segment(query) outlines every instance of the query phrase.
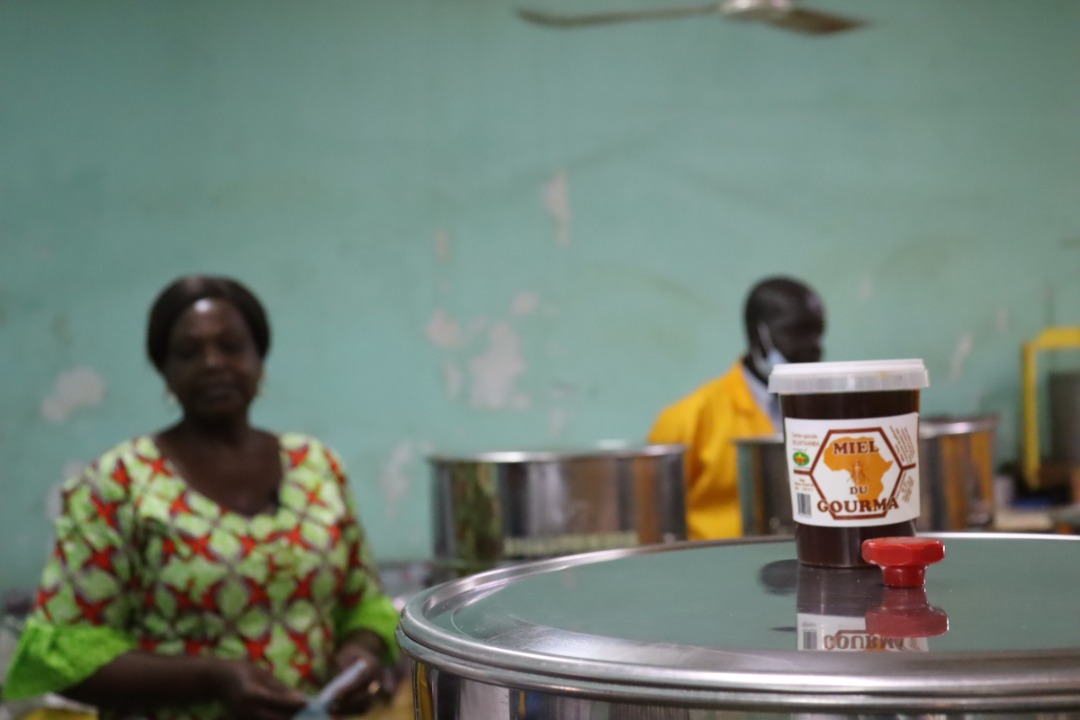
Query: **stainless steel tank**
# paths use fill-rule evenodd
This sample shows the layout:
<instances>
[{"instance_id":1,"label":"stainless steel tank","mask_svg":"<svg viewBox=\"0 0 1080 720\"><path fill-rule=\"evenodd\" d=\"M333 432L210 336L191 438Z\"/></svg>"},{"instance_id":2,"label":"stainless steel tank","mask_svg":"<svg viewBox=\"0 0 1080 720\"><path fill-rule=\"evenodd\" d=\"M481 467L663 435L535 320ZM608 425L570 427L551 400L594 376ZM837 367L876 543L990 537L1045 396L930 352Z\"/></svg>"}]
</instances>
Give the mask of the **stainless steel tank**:
<instances>
[{"instance_id":1,"label":"stainless steel tank","mask_svg":"<svg viewBox=\"0 0 1080 720\"><path fill-rule=\"evenodd\" d=\"M779 718L1042 719L1080 717L1080 626L1076 611L1080 588L1080 537L957 533L936 535L945 542L946 560L928 569L925 588L883 588L880 571L816 569L798 564L793 543L785 538L761 538L606 551L522 564L443 584L415 596L405 608L397 637L414 663L415 717L419 720L591 720L641 719L720 720Z\"/></svg>"},{"instance_id":2,"label":"stainless steel tank","mask_svg":"<svg viewBox=\"0 0 1080 720\"><path fill-rule=\"evenodd\" d=\"M970 417L926 417L920 421L920 476L921 514L915 525L919 531L979 529L991 528L994 518L994 444L998 418L994 416Z\"/></svg>"},{"instance_id":3,"label":"stainless steel tank","mask_svg":"<svg viewBox=\"0 0 1080 720\"><path fill-rule=\"evenodd\" d=\"M994 517L993 463L997 416L954 417L930 416L920 420L920 516L916 523L919 531L946 531L991 528ZM794 530L783 437L777 436L737 439L739 494L745 535L793 534Z\"/></svg>"},{"instance_id":4,"label":"stainless steel tank","mask_svg":"<svg viewBox=\"0 0 1080 720\"><path fill-rule=\"evenodd\" d=\"M1080 371L1057 371L1050 373L1048 378L1050 426L1050 444L1051 458L1054 462L1068 466L1080 466Z\"/></svg>"},{"instance_id":5,"label":"stainless steel tank","mask_svg":"<svg viewBox=\"0 0 1080 720\"><path fill-rule=\"evenodd\" d=\"M566 451L511 451L458 455L431 455L434 498L434 552L441 579L465 575L509 563L589 551L685 540L686 535L683 445L646 445Z\"/></svg>"}]
</instances>

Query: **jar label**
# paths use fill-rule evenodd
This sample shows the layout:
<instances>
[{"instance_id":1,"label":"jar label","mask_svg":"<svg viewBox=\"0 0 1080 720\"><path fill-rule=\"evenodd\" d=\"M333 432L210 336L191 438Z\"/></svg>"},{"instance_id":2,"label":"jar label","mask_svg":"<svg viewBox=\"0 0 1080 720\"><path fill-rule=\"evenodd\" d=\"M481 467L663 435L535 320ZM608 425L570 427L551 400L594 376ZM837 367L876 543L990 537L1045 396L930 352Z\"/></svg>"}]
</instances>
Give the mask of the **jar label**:
<instances>
[{"instance_id":1,"label":"jar label","mask_svg":"<svg viewBox=\"0 0 1080 720\"><path fill-rule=\"evenodd\" d=\"M846 420L785 419L785 440L794 520L802 524L831 527L850 527L884 525L913 520L918 517L920 510L918 459L918 412L894 416Z\"/></svg>"}]
</instances>

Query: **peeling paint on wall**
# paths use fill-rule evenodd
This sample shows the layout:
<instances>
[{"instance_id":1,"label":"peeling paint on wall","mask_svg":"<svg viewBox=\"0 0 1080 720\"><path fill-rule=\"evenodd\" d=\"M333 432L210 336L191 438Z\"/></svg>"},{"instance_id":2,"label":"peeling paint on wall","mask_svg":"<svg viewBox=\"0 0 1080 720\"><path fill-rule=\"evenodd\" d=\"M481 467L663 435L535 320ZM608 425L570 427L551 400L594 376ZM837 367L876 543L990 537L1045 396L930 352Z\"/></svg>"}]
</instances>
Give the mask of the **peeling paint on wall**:
<instances>
[{"instance_id":1,"label":"peeling paint on wall","mask_svg":"<svg viewBox=\"0 0 1080 720\"><path fill-rule=\"evenodd\" d=\"M387 505L387 511L392 518L396 516L401 503L407 495L412 483L412 477L408 470L410 466L417 460L419 456L431 451L430 444L422 441L404 440L397 443L383 467L379 477L379 485Z\"/></svg>"},{"instance_id":2,"label":"peeling paint on wall","mask_svg":"<svg viewBox=\"0 0 1080 720\"><path fill-rule=\"evenodd\" d=\"M451 253L450 248L450 238L448 233L444 230L440 229L435 233L435 248L436 256L440 262L445 263L449 262Z\"/></svg>"},{"instance_id":3,"label":"peeling paint on wall","mask_svg":"<svg viewBox=\"0 0 1080 720\"><path fill-rule=\"evenodd\" d=\"M868 275L864 275L861 279L858 291L858 296L861 301L868 301L873 296L874 288L872 277Z\"/></svg>"},{"instance_id":4,"label":"peeling paint on wall","mask_svg":"<svg viewBox=\"0 0 1080 720\"><path fill-rule=\"evenodd\" d=\"M484 316L473 319L466 328L443 307L434 310L426 326L426 336L433 346L443 350L442 373L447 396L451 400L459 398L468 382L468 400L471 407L498 410L525 411L533 405L533 397L515 387L517 380L525 371L527 365L520 340L508 318L490 323ZM509 302L509 317L525 317L536 313L540 306L540 296L535 292L521 290ZM474 347L476 339L486 337L486 345L478 349ZM468 377L463 369L467 365Z\"/></svg>"},{"instance_id":5,"label":"peeling paint on wall","mask_svg":"<svg viewBox=\"0 0 1080 720\"><path fill-rule=\"evenodd\" d=\"M40 409L42 417L52 423L59 424L66 422L72 413L81 408L99 405L104 399L106 391L106 383L100 375L90 368L79 367L61 373L58 377L51 393L42 403Z\"/></svg>"},{"instance_id":6,"label":"peeling paint on wall","mask_svg":"<svg viewBox=\"0 0 1080 720\"><path fill-rule=\"evenodd\" d=\"M522 409L528 405L528 395L514 394L514 383L527 369L520 340L507 322L497 322L488 331L488 347L480 354L470 359L469 366L472 382L470 390L470 403L473 407L496 409L508 408Z\"/></svg>"},{"instance_id":7,"label":"peeling paint on wall","mask_svg":"<svg viewBox=\"0 0 1080 720\"><path fill-rule=\"evenodd\" d=\"M1010 327L1010 316L1008 310L1005 308L998 308L995 318L995 322L997 330L1000 334L1007 334Z\"/></svg>"},{"instance_id":8,"label":"peeling paint on wall","mask_svg":"<svg viewBox=\"0 0 1080 720\"><path fill-rule=\"evenodd\" d=\"M548 417L548 428L550 437L557 437L561 436L570 419L570 415L563 404L574 392L572 385L564 381L556 381L549 387L549 393L551 400L551 406Z\"/></svg>"},{"instance_id":9,"label":"peeling paint on wall","mask_svg":"<svg viewBox=\"0 0 1080 720\"><path fill-rule=\"evenodd\" d=\"M543 197L546 210L555 223L555 244L560 247L568 247L570 243L570 228L572 216L570 206L567 175L563 169L559 169L544 187Z\"/></svg>"},{"instance_id":10,"label":"peeling paint on wall","mask_svg":"<svg viewBox=\"0 0 1080 720\"><path fill-rule=\"evenodd\" d=\"M461 330L457 321L442 308L436 308L427 326L426 333L429 340L437 347L449 348L460 347L464 344Z\"/></svg>"},{"instance_id":11,"label":"peeling paint on wall","mask_svg":"<svg viewBox=\"0 0 1080 720\"><path fill-rule=\"evenodd\" d=\"M443 364L443 374L446 387L447 397L451 399L455 399L460 396L464 381L464 373L452 359L444 359Z\"/></svg>"},{"instance_id":12,"label":"peeling paint on wall","mask_svg":"<svg viewBox=\"0 0 1080 720\"><path fill-rule=\"evenodd\" d=\"M59 515L62 509L62 489L63 483L57 483L50 487L46 495L44 518L47 522L53 523Z\"/></svg>"},{"instance_id":13,"label":"peeling paint on wall","mask_svg":"<svg viewBox=\"0 0 1080 720\"><path fill-rule=\"evenodd\" d=\"M548 429L551 436L556 437L560 436L565 428L569 419L568 414L564 408L558 407L553 407L549 413Z\"/></svg>"},{"instance_id":14,"label":"peeling paint on wall","mask_svg":"<svg viewBox=\"0 0 1080 720\"><path fill-rule=\"evenodd\" d=\"M965 334L958 340L951 358L949 379L955 381L961 378L967 360L974 347L974 338L969 334Z\"/></svg>"},{"instance_id":15,"label":"peeling paint on wall","mask_svg":"<svg viewBox=\"0 0 1080 720\"><path fill-rule=\"evenodd\" d=\"M442 373L448 399L457 399L462 392L467 378L469 382L469 402L472 407L490 409L524 411L532 406L532 399L528 394L517 390L514 385L527 368L520 340L508 321L500 320L489 326L488 320L483 317L476 318L469 323L468 329L463 331L462 324L443 308L436 308L427 324L426 335L432 345L446 351L442 360ZM510 315L523 317L534 313L540 305L539 296L534 292L520 291L510 302ZM457 351L470 350L474 340L484 332L487 327L486 346L467 360ZM468 364L468 379L462 369L464 363Z\"/></svg>"},{"instance_id":16,"label":"peeling paint on wall","mask_svg":"<svg viewBox=\"0 0 1080 720\"><path fill-rule=\"evenodd\" d=\"M512 302L511 310L514 315L521 316L525 316L534 312L539 305L539 296L535 293L522 291L516 295Z\"/></svg>"}]
</instances>

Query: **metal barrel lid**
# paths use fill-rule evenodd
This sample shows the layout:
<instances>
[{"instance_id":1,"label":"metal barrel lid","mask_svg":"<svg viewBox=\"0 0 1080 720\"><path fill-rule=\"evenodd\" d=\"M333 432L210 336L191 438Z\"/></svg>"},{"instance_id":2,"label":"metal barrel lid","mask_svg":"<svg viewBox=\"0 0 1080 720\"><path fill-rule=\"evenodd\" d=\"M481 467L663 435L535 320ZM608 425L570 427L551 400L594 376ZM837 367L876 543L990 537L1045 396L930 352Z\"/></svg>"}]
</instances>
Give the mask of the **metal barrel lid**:
<instances>
[{"instance_id":1,"label":"metal barrel lid","mask_svg":"<svg viewBox=\"0 0 1080 720\"><path fill-rule=\"evenodd\" d=\"M801 648L800 621L835 614L860 623L866 599L881 600L880 592L865 592L881 578L863 573L853 587L839 581L844 573L817 568L814 582L807 582L790 538L761 538L602 551L503 568L436 586L413 597L404 610L397 635L403 649L419 662L468 679L506 687L632 703L790 711L1020 711L1080 709L1080 536L990 533L940 533L946 549L946 560L928 569L923 601L949 620L925 638L866 645L858 653Z\"/></svg>"},{"instance_id":2,"label":"metal barrel lid","mask_svg":"<svg viewBox=\"0 0 1080 720\"><path fill-rule=\"evenodd\" d=\"M685 452L685 446L678 444L637 444L613 441L609 441L590 446L556 448L491 450L478 452L457 452L443 451L430 454L427 461L434 464L480 463L487 464L510 464L556 462L598 459L628 459L674 457L682 457Z\"/></svg>"},{"instance_id":3,"label":"metal barrel lid","mask_svg":"<svg viewBox=\"0 0 1080 720\"><path fill-rule=\"evenodd\" d=\"M995 431L998 425L998 417L994 415L970 416L943 416L925 416L920 418L920 439L929 439L945 436L962 435Z\"/></svg>"}]
</instances>

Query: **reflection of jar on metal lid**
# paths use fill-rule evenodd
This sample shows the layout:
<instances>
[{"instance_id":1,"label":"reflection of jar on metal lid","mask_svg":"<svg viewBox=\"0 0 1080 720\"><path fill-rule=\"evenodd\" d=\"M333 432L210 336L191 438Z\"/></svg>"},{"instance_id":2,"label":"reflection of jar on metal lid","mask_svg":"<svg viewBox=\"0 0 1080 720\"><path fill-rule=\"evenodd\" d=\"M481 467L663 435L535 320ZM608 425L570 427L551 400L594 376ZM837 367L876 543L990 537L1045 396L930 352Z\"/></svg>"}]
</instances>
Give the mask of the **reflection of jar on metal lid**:
<instances>
[{"instance_id":1,"label":"reflection of jar on metal lid","mask_svg":"<svg viewBox=\"0 0 1080 720\"><path fill-rule=\"evenodd\" d=\"M800 564L797 582L797 619L798 649L810 651L861 651L873 649L873 642L867 631L865 616L868 610L880 606L884 594L880 570L860 568L821 568Z\"/></svg>"},{"instance_id":2,"label":"reflection of jar on metal lid","mask_svg":"<svg viewBox=\"0 0 1080 720\"><path fill-rule=\"evenodd\" d=\"M947 632L948 622L944 612L928 605L924 588L887 588L882 583L880 571L875 568L821 568L799 564L797 584L798 650L836 652L916 652L929 650L927 639Z\"/></svg>"}]
</instances>

